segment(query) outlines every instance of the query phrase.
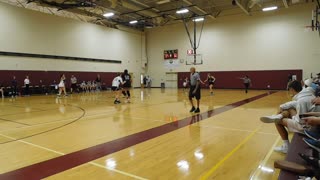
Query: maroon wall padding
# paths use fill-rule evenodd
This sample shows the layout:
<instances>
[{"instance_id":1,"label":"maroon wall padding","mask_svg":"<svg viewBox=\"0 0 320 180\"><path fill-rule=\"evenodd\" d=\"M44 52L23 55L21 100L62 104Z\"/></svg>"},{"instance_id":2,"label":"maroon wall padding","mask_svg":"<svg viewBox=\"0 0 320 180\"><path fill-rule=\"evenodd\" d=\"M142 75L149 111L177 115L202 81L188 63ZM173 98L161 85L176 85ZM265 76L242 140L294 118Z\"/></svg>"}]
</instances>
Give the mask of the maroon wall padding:
<instances>
[{"instance_id":1,"label":"maroon wall padding","mask_svg":"<svg viewBox=\"0 0 320 180\"><path fill-rule=\"evenodd\" d=\"M262 70L260 71L220 71L204 72L200 72L201 78L202 81L206 80L208 73L211 73L216 79L215 88L228 89L239 89L244 87L243 82L240 78L248 75L252 82L252 89L267 89L267 86L270 85L270 89L286 89L288 80L288 74L296 75L299 82L302 78L302 70ZM190 72L178 72L178 87L181 88L183 87L183 82L186 76L190 79ZM206 85L202 85L202 87L208 87L206 82Z\"/></svg>"},{"instance_id":2,"label":"maroon wall padding","mask_svg":"<svg viewBox=\"0 0 320 180\"><path fill-rule=\"evenodd\" d=\"M25 71L5 70L0 70L0 84L1 84L6 87L7 86L11 86L11 81L15 75L18 82L18 86L24 86L23 82L26 76L27 75L28 75L31 82L31 86L41 85L39 80L42 80L42 85L46 85L46 86L54 84L53 82L59 83L61 74L65 74L66 78L66 84L68 88L70 85L70 81L71 75L73 75L77 78L77 82L80 84L83 81L92 81L96 79L98 73L99 74L100 74L101 79L104 84L108 87L111 87L112 82L113 78L117 75L113 72L77 72L55 71Z\"/></svg>"}]
</instances>

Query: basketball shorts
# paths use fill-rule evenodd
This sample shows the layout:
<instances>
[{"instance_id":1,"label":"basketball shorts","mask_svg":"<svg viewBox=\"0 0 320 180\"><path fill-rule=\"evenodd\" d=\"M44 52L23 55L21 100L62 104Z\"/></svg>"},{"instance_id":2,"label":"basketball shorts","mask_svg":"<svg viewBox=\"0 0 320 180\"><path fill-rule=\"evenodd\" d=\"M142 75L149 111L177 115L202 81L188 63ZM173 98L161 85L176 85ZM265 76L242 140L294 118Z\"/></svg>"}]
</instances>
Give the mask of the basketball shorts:
<instances>
[{"instance_id":1,"label":"basketball shorts","mask_svg":"<svg viewBox=\"0 0 320 180\"><path fill-rule=\"evenodd\" d=\"M118 87L113 86L111 87L112 91L119 91L121 89Z\"/></svg>"},{"instance_id":2,"label":"basketball shorts","mask_svg":"<svg viewBox=\"0 0 320 180\"><path fill-rule=\"evenodd\" d=\"M200 88L201 90L200 85L194 94L193 93L194 89L195 91L196 86L191 86L190 89L189 94L189 98L196 98L198 100L202 99L201 98L201 93Z\"/></svg>"}]
</instances>

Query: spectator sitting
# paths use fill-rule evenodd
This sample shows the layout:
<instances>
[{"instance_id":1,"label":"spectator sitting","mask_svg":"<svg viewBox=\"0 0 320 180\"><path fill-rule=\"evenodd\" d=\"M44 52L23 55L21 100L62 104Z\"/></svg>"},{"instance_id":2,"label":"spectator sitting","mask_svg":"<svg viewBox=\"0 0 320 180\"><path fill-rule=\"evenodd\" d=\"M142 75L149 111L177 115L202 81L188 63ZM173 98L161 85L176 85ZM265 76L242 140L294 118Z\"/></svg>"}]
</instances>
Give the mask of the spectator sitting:
<instances>
[{"instance_id":1,"label":"spectator sitting","mask_svg":"<svg viewBox=\"0 0 320 180\"><path fill-rule=\"evenodd\" d=\"M88 89L87 85L85 81L83 81L80 85L81 88L83 92L86 92Z\"/></svg>"},{"instance_id":2,"label":"spectator sitting","mask_svg":"<svg viewBox=\"0 0 320 180\"><path fill-rule=\"evenodd\" d=\"M312 101L315 97L314 94L314 90L311 86L303 89L301 83L295 80L289 84L289 91L293 93L294 97L293 98L294 101L291 101L284 104L280 105L280 109L277 115L261 117L260 120L265 123L275 123L277 129L284 143L283 145L274 149L276 151L284 153L288 152L289 145L288 132L285 127L287 127L290 132L296 132L303 133L304 127L300 119L299 114L301 114L313 111L320 111L313 103L312 105ZM309 83L304 83L307 84Z\"/></svg>"}]
</instances>

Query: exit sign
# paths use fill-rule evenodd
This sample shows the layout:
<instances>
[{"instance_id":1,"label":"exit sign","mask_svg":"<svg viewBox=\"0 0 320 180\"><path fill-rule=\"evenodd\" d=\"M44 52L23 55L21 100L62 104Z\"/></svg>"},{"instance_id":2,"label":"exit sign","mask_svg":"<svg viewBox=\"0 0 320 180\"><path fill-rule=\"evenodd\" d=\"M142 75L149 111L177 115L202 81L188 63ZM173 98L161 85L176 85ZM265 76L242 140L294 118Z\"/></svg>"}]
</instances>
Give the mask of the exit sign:
<instances>
[{"instance_id":1,"label":"exit sign","mask_svg":"<svg viewBox=\"0 0 320 180\"><path fill-rule=\"evenodd\" d=\"M191 55L194 54L194 53L193 49L189 49L188 51L187 49L187 55Z\"/></svg>"}]
</instances>

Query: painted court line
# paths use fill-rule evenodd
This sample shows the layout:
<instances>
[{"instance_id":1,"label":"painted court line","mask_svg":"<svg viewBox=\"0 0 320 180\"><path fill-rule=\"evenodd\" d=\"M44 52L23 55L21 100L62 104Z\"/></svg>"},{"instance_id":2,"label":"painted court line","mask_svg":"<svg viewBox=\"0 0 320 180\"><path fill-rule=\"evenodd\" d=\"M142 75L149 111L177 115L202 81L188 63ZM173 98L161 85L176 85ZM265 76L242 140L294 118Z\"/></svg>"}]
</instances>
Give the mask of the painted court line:
<instances>
[{"instance_id":1,"label":"painted court line","mask_svg":"<svg viewBox=\"0 0 320 180\"><path fill-rule=\"evenodd\" d=\"M251 176L250 179L250 180L254 180L258 178L261 172L261 168L265 166L267 162L270 158L270 157L274 151L275 150L273 150L280 140L280 135L275 141L274 143L267 154L263 160L259 165L258 167Z\"/></svg>"},{"instance_id":2,"label":"painted court line","mask_svg":"<svg viewBox=\"0 0 320 180\"><path fill-rule=\"evenodd\" d=\"M233 149L216 164L207 172L199 179L201 180L205 180L209 178L223 163L227 160L236 152L245 144L254 136L259 129L258 127L257 129L256 129L251 133L243 140Z\"/></svg>"},{"instance_id":3,"label":"painted court line","mask_svg":"<svg viewBox=\"0 0 320 180\"><path fill-rule=\"evenodd\" d=\"M42 179L64 171L78 166L92 161L127 148L144 142L155 138L174 131L183 128L192 124L209 118L216 115L230 110L251 102L263 98L276 92L270 92L262 94L246 99L233 103L227 105L210 111L199 114L194 114L193 116L177 121L169 123L133 134L117 139L91 147L58 157L25 167L5 173L0 175L0 179Z\"/></svg>"},{"instance_id":4,"label":"painted court line","mask_svg":"<svg viewBox=\"0 0 320 180\"><path fill-rule=\"evenodd\" d=\"M65 155L66 154L55 150L54 150L38 145L22 140L18 140L12 137L2 134L0 134L0 135L9 139L16 140L18 141L16 142L19 142L35 147L48 151L52 152L56 154L63 155ZM135 179L144 180L148 180L146 179L129 173L112 168L109 168L104 166L97 163L91 162L87 163L90 164L91 164L98 167L110 170L111 171L113 171L123 175L131 177Z\"/></svg>"},{"instance_id":5,"label":"painted court line","mask_svg":"<svg viewBox=\"0 0 320 180\"><path fill-rule=\"evenodd\" d=\"M25 128L31 128L44 125L59 123L66 121L72 121L75 119L68 119L64 120L59 120L50 122L42 123L37 124L33 125L26 126L20 127L15 128L7 129L0 131L0 133L6 132L14 130L21 130Z\"/></svg>"},{"instance_id":6,"label":"painted court line","mask_svg":"<svg viewBox=\"0 0 320 180\"><path fill-rule=\"evenodd\" d=\"M109 168L107 167L94 162L89 162L89 164L96 165L94 166L100 167L104 169L107 169L118 173L123 175L128 176L135 179L142 180L149 180L129 173L122 171L112 168Z\"/></svg>"},{"instance_id":7,"label":"painted court line","mask_svg":"<svg viewBox=\"0 0 320 180\"><path fill-rule=\"evenodd\" d=\"M47 151L48 151L61 155L65 155L64 153L57 151L47 148L46 148L42 146L37 145L32 143L26 142L28 141L19 140L15 138L2 134L0 134L0 135L9 139L14 140L18 142L19 142L33 146L38 148L43 149Z\"/></svg>"},{"instance_id":8,"label":"painted court line","mask_svg":"<svg viewBox=\"0 0 320 180\"><path fill-rule=\"evenodd\" d=\"M32 126L30 124L22 123L17 121L5 119L4 118L0 118L0 121L10 122L11 123L18 124L26 126Z\"/></svg>"},{"instance_id":9,"label":"painted court line","mask_svg":"<svg viewBox=\"0 0 320 180\"><path fill-rule=\"evenodd\" d=\"M237 129L235 128L228 128L217 126L200 125L199 125L196 125L200 127L211 128L220 129L232 131L237 131L248 132L250 133L254 131L254 130ZM258 132L256 133L258 134L273 135L278 135L273 133Z\"/></svg>"}]
</instances>

